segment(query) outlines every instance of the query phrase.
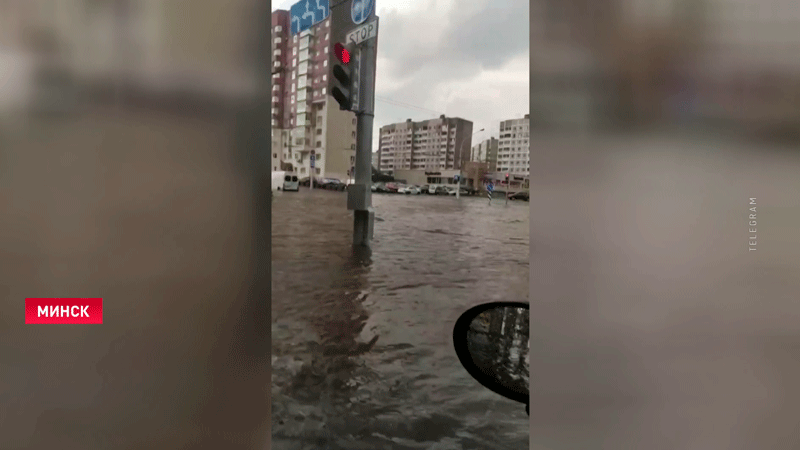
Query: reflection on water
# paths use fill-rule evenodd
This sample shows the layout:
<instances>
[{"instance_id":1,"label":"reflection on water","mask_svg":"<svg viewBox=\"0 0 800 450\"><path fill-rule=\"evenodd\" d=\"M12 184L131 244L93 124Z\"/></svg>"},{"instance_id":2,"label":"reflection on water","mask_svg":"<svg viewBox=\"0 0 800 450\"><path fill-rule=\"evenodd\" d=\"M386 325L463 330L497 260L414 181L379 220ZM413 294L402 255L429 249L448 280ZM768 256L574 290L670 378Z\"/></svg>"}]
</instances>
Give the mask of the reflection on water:
<instances>
[{"instance_id":1,"label":"reflection on water","mask_svg":"<svg viewBox=\"0 0 800 450\"><path fill-rule=\"evenodd\" d=\"M497 308L482 313L472 322L467 337L468 349L476 366L489 376L496 380L503 386L525 395L529 394L529 338L529 310L521 308Z\"/></svg>"},{"instance_id":2,"label":"reflection on water","mask_svg":"<svg viewBox=\"0 0 800 450\"><path fill-rule=\"evenodd\" d=\"M484 199L417 196L375 196L376 228L372 255L352 254L352 214L347 210L345 193L303 189L299 193L277 192L273 201L272 424L274 449L515 449L528 447L528 417L515 403L485 389L464 371L455 353L451 333L458 316L476 304L493 301L527 301L529 272L528 240L529 204L491 205Z\"/></svg>"}]
</instances>

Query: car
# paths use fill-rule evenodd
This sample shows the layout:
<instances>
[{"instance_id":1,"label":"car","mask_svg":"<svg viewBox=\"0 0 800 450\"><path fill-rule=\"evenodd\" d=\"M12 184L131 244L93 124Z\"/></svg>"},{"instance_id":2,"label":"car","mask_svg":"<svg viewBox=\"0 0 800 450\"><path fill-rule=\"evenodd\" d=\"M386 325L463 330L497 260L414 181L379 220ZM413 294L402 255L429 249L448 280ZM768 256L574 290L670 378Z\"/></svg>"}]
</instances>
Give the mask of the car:
<instances>
[{"instance_id":1,"label":"car","mask_svg":"<svg viewBox=\"0 0 800 450\"><path fill-rule=\"evenodd\" d=\"M299 180L296 174L287 172L285 174L283 185L283 191L295 191L295 192L299 191L299 184L300 186Z\"/></svg>"},{"instance_id":2,"label":"car","mask_svg":"<svg viewBox=\"0 0 800 450\"><path fill-rule=\"evenodd\" d=\"M465 188L461 188L459 194L460 196L464 196L469 195L469 191ZM455 196L456 194L456 188L448 187L448 194L451 195Z\"/></svg>"},{"instance_id":3,"label":"car","mask_svg":"<svg viewBox=\"0 0 800 450\"><path fill-rule=\"evenodd\" d=\"M386 191L389 193L397 193L400 186L396 183L387 183L385 186Z\"/></svg>"},{"instance_id":4,"label":"car","mask_svg":"<svg viewBox=\"0 0 800 450\"><path fill-rule=\"evenodd\" d=\"M341 180L333 178L323 178L320 183L320 188L331 190L344 191L346 186Z\"/></svg>"},{"instance_id":5,"label":"car","mask_svg":"<svg viewBox=\"0 0 800 450\"><path fill-rule=\"evenodd\" d=\"M447 187L445 186L437 186L435 189L434 194L437 195L449 195L449 192Z\"/></svg>"},{"instance_id":6,"label":"car","mask_svg":"<svg viewBox=\"0 0 800 450\"><path fill-rule=\"evenodd\" d=\"M424 184L426 185L418 186L421 192L421 193L425 193L427 194L429 190L430 186L428 184Z\"/></svg>"},{"instance_id":7,"label":"car","mask_svg":"<svg viewBox=\"0 0 800 450\"><path fill-rule=\"evenodd\" d=\"M516 193L515 193L510 196L509 197L510 200L518 200L529 201L529 193L527 192L521 191Z\"/></svg>"},{"instance_id":8,"label":"car","mask_svg":"<svg viewBox=\"0 0 800 450\"><path fill-rule=\"evenodd\" d=\"M421 192L419 188L415 186L404 186L398 189L398 193L400 193L410 195L417 195L421 194Z\"/></svg>"}]
</instances>

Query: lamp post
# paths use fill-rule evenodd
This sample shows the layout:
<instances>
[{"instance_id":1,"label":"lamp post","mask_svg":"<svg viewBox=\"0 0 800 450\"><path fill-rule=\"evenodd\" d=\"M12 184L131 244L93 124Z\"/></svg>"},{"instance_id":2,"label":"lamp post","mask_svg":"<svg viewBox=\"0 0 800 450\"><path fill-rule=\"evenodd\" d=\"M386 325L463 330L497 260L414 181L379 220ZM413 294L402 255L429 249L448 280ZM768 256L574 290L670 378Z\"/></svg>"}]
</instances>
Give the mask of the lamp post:
<instances>
[{"instance_id":1,"label":"lamp post","mask_svg":"<svg viewBox=\"0 0 800 450\"><path fill-rule=\"evenodd\" d=\"M462 170L463 162L462 160L459 168L458 181L456 188L456 198L460 200L460 188L462 181ZM484 131L485 129L486 128L482 128L471 135L470 138L475 136L477 134ZM457 148L460 149L464 142L467 138L467 136L463 137L461 143Z\"/></svg>"}]
</instances>

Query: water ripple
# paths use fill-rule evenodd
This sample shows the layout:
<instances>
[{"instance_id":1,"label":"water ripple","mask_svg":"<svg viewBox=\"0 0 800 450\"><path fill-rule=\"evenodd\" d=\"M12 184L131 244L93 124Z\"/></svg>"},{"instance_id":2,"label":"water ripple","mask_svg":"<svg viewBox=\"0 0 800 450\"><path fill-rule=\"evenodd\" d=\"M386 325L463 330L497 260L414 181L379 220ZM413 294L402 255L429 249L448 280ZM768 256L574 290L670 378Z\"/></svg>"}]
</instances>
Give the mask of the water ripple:
<instances>
[{"instance_id":1,"label":"water ripple","mask_svg":"<svg viewBox=\"0 0 800 450\"><path fill-rule=\"evenodd\" d=\"M523 408L488 391L469 376L457 360L452 345L452 327L458 316L472 305L489 301L528 299L529 258L529 204L487 205L486 199L418 196L373 196L377 218L372 255L365 263L352 256L352 215L346 212L345 193L303 190L298 193L277 193L273 201L273 433L287 448L372 449L492 449L527 448L529 424Z\"/></svg>"}]
</instances>

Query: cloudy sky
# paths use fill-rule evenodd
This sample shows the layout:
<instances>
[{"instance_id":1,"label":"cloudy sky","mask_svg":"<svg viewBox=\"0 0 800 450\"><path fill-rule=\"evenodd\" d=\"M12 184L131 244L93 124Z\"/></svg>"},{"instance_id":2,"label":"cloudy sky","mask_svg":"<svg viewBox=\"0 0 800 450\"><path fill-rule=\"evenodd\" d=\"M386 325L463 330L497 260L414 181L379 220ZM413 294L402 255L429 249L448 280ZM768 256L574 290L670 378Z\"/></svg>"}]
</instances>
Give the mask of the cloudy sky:
<instances>
[{"instance_id":1,"label":"cloudy sky","mask_svg":"<svg viewBox=\"0 0 800 450\"><path fill-rule=\"evenodd\" d=\"M523 117L529 110L529 0L376 0L380 20L376 88L376 106L373 150L377 150L378 131L381 126L410 119L418 121L437 117L441 114L472 120L475 130L486 129L473 137L473 144L498 134L499 121ZM298 0L273 1L273 9L287 9Z\"/></svg>"}]
</instances>

